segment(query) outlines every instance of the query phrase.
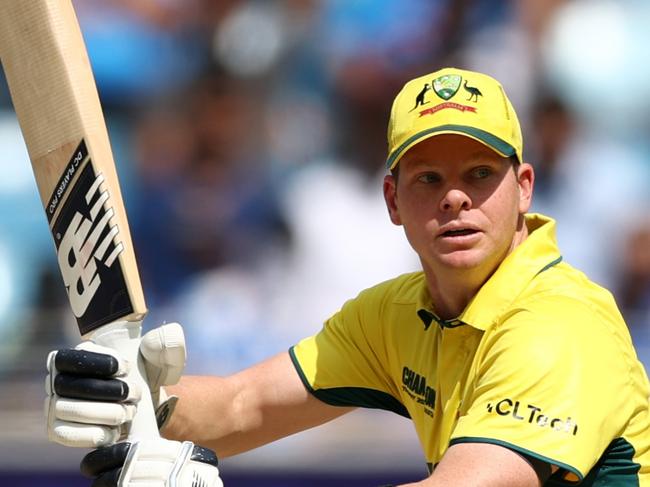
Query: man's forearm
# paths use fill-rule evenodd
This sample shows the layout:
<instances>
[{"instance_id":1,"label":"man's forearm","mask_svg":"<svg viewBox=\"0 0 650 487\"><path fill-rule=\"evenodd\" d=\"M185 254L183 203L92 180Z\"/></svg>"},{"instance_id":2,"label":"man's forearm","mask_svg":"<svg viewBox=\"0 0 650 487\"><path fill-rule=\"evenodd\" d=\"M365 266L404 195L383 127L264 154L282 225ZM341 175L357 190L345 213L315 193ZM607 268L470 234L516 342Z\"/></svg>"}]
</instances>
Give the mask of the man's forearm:
<instances>
[{"instance_id":1,"label":"man's forearm","mask_svg":"<svg viewBox=\"0 0 650 487\"><path fill-rule=\"evenodd\" d=\"M178 385L167 388L167 393L179 396L179 400L175 411L161 433L168 439L188 440L215 450L221 458L244 452L289 435L324 423L352 410L352 408L330 406L313 397L304 387L287 353L282 353L255 366L228 377L187 376L182 378Z\"/></svg>"},{"instance_id":2,"label":"man's forearm","mask_svg":"<svg viewBox=\"0 0 650 487\"><path fill-rule=\"evenodd\" d=\"M242 415L238 413L241 392L235 377L198 376L184 376L177 385L165 388L168 394L178 396L179 400L173 413L161 433L165 438L182 441L188 440L215 450L218 456L223 458L254 447L247 448L238 438L243 426L241 423Z\"/></svg>"}]
</instances>

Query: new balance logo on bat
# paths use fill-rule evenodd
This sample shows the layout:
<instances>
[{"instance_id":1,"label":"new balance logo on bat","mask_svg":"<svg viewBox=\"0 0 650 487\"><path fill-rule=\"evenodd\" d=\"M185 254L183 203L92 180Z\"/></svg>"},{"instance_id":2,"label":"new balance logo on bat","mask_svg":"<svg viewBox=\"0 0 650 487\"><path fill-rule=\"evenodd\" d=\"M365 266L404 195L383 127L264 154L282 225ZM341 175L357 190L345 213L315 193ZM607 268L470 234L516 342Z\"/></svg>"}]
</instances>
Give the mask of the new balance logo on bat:
<instances>
[{"instance_id":1,"label":"new balance logo on bat","mask_svg":"<svg viewBox=\"0 0 650 487\"><path fill-rule=\"evenodd\" d=\"M61 240L58 251L58 260L74 315L79 318L84 314L101 283L101 279L97 270L97 261L101 261L110 268L124 249L123 244L115 239L119 232L117 225L110 225L110 221L114 214L113 208L107 205L109 198L108 192L102 189L103 175L99 173L90 188L85 195L85 200L90 212L90 218L86 217L79 210L75 213Z\"/></svg>"},{"instance_id":2,"label":"new balance logo on bat","mask_svg":"<svg viewBox=\"0 0 650 487\"><path fill-rule=\"evenodd\" d=\"M120 317L131 313L133 309L119 256L126 249L120 239L119 229L113 220L115 213L111 200L110 188L101 172L97 172L83 139L65 168L46 209L51 223L59 263L73 313L77 320L81 333L85 334Z\"/></svg>"}]
</instances>

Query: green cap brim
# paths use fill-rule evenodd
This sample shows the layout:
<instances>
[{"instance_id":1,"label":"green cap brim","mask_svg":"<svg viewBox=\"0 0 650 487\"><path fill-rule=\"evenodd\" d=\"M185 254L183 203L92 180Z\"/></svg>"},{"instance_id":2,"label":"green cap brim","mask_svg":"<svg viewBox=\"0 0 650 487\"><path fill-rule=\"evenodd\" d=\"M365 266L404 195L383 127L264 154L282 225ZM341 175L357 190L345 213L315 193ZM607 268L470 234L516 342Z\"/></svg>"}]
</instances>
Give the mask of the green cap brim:
<instances>
[{"instance_id":1,"label":"green cap brim","mask_svg":"<svg viewBox=\"0 0 650 487\"><path fill-rule=\"evenodd\" d=\"M492 134L476 128L463 125L458 125L450 124L435 127L419 132L410 137L394 151L390 154L386 164L388 169L393 169L406 150L420 140L428 137L427 136L441 132L448 133L455 133L469 136L488 146L504 157L509 157L517 155L515 148L506 142Z\"/></svg>"}]
</instances>

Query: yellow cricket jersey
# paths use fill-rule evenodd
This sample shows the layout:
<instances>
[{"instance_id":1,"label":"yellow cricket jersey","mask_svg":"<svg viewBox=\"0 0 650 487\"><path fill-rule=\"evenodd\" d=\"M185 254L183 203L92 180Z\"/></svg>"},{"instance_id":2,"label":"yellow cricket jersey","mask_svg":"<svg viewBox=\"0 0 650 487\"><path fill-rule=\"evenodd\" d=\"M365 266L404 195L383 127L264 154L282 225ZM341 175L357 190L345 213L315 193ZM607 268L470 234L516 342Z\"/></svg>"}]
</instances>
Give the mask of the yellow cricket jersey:
<instances>
[{"instance_id":1,"label":"yellow cricket jersey","mask_svg":"<svg viewBox=\"0 0 650 487\"><path fill-rule=\"evenodd\" d=\"M587 279L583 274L562 261L556 242L554 220L535 214L526 216L530 236L506 258L457 319L444 321L435 316L422 272L407 274L365 290L328 320L319 334L301 341L289 351L304 385L319 399L332 405L381 408L412 418L430 468L438 464L449 445L464 442L483 442L501 445L560 467L544 486L570 485L580 480L584 486L650 486L650 388L645 370L638 360L626 326L610 293Z\"/></svg>"}]
</instances>

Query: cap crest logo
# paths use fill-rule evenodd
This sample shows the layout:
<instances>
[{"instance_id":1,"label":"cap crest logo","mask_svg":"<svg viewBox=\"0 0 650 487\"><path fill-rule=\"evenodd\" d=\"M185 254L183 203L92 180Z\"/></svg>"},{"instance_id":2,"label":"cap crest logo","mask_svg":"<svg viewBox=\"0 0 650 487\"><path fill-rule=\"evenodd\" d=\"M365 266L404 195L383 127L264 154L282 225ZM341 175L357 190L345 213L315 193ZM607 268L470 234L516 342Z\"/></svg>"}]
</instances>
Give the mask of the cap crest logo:
<instances>
[{"instance_id":1,"label":"cap crest logo","mask_svg":"<svg viewBox=\"0 0 650 487\"><path fill-rule=\"evenodd\" d=\"M444 100L448 100L454 96L460 88L462 76L453 74L451 75L444 75L434 79L432 84L435 92L438 96Z\"/></svg>"}]
</instances>

